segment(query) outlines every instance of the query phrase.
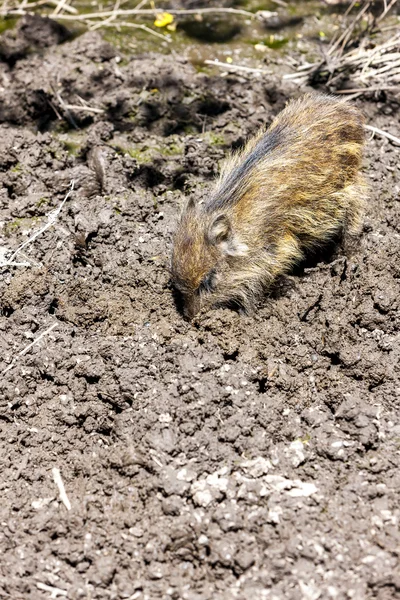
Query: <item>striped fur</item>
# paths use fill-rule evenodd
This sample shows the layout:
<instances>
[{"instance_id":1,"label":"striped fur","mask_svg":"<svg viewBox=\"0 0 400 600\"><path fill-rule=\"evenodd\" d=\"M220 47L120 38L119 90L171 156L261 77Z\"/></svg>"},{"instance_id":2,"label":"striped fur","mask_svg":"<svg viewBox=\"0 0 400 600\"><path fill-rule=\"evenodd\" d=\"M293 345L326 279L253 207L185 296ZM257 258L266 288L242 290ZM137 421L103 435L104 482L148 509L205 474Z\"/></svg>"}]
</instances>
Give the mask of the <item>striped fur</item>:
<instances>
[{"instance_id":1,"label":"striped fur","mask_svg":"<svg viewBox=\"0 0 400 600\"><path fill-rule=\"evenodd\" d=\"M309 94L298 100L289 102L285 109L276 117L267 131L262 131L248 142L242 151L231 156L224 164L214 191L206 203L197 206L190 200L186 206L175 234L172 261L172 282L183 295L186 316L191 318L201 306L219 305L229 303L239 304L247 311L252 309L256 301L278 276L288 271L303 258L307 250L324 245L336 235L345 230L355 235L361 227L366 187L360 172L364 139L363 117L356 108L331 96Z\"/></svg>"}]
</instances>

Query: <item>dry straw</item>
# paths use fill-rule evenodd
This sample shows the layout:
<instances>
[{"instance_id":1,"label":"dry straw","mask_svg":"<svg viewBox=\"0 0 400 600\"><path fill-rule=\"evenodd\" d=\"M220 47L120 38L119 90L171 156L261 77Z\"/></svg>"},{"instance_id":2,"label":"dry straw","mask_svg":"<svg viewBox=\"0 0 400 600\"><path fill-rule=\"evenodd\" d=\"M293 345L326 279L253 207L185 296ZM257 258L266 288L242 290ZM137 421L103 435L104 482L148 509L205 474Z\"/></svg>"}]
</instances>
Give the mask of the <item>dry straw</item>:
<instances>
[{"instance_id":1,"label":"dry straw","mask_svg":"<svg viewBox=\"0 0 400 600\"><path fill-rule=\"evenodd\" d=\"M376 17L374 10L374 4L373 0L367 0L360 9L356 15L344 29L335 35L323 57L320 61L298 65L295 72L284 76L285 79L289 79L300 84L314 84L319 82L324 83L329 90L336 93L350 95L354 97L370 92L389 91L400 91L400 36L399 27L386 27L386 31L395 29L395 34L377 44L374 40L375 34L385 31L379 26L383 20L395 6L398 0L384 1L382 12ZM353 0L343 17L347 18L357 2Z\"/></svg>"}]
</instances>

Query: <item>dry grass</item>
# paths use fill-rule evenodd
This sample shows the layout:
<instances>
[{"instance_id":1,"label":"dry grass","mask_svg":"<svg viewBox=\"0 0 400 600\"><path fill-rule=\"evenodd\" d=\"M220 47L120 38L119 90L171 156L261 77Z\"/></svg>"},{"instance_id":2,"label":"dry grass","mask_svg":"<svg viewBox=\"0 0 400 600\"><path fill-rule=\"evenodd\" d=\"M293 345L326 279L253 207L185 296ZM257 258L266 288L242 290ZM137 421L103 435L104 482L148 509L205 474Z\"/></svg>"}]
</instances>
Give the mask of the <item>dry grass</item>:
<instances>
[{"instance_id":1,"label":"dry grass","mask_svg":"<svg viewBox=\"0 0 400 600\"><path fill-rule=\"evenodd\" d=\"M276 14L268 11L259 11L255 13L239 8L210 7L195 9L164 9L158 5L157 9L153 0L140 0L134 8L121 8L130 0L116 0L112 8L80 14L76 7L71 0L4 0L0 10L0 18L17 17L29 14L39 14L47 16L62 22L73 22L84 24L90 31L106 27L112 27L117 29L126 28L141 29L149 34L167 42L171 42L171 37L166 29L159 29L150 27L141 22L156 19L157 15L165 10L174 17L187 17L200 18L205 15L223 15L230 17L264 20L266 15ZM271 0L277 5L286 6L286 2L282 0Z\"/></svg>"},{"instance_id":2,"label":"dry grass","mask_svg":"<svg viewBox=\"0 0 400 600\"><path fill-rule=\"evenodd\" d=\"M131 9L125 9L119 8L126 2L117 0L114 6L111 10L103 10L79 15L77 9L67 2L69 0L38 0L31 2L24 0L5 0L0 10L0 16L4 17L11 16L22 16L26 14L31 13L38 9L43 9L54 6L55 8L53 12L48 12L48 16L64 21L76 21L91 22L96 21L100 22L106 20L133 17L148 18L152 19L164 10L160 7L155 8L154 3L149 0L139 2L135 8ZM254 18L259 15L243 9L216 7L208 7L210 8L187 9L166 9L172 16L182 16L216 14L231 15L250 18ZM284 5L283 0L273 0L275 3ZM150 8L142 8L148 3L153 6ZM260 18L263 11L260 11Z\"/></svg>"},{"instance_id":3,"label":"dry grass","mask_svg":"<svg viewBox=\"0 0 400 600\"><path fill-rule=\"evenodd\" d=\"M367 0L353 19L348 23L349 14L357 2L353 0L344 16L346 26L335 35L323 57L319 62L298 65L295 73L284 75L285 79L290 79L300 84L312 84L323 83L332 92L357 96L367 92L388 91L400 91L400 36L399 27L393 26L386 28L386 32L394 29L396 33L383 41L376 42L378 35L381 41L384 37L385 28L381 28L381 23L398 1L384 2L382 12L376 16L373 1Z\"/></svg>"}]
</instances>

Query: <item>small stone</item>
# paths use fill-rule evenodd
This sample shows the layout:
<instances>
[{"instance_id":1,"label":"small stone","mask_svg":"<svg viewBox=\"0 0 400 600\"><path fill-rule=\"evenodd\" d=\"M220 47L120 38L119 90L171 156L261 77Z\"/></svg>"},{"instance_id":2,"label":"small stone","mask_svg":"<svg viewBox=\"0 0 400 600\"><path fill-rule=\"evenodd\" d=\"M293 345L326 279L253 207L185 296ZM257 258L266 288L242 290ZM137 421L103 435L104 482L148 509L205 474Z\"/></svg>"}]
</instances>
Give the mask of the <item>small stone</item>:
<instances>
[{"instance_id":1,"label":"small stone","mask_svg":"<svg viewBox=\"0 0 400 600\"><path fill-rule=\"evenodd\" d=\"M310 496L318 491L318 488L312 483L302 482L298 480L294 482L296 486L286 492L292 497L306 497Z\"/></svg>"},{"instance_id":2,"label":"small stone","mask_svg":"<svg viewBox=\"0 0 400 600\"><path fill-rule=\"evenodd\" d=\"M91 584L97 585L108 586L112 582L114 575L116 571L116 562L113 556L100 556L91 567L88 575L88 579Z\"/></svg>"},{"instance_id":3,"label":"small stone","mask_svg":"<svg viewBox=\"0 0 400 600\"><path fill-rule=\"evenodd\" d=\"M148 570L148 574L150 579L154 580L158 580L163 578L164 576L164 565L155 561L149 565Z\"/></svg>"},{"instance_id":4,"label":"small stone","mask_svg":"<svg viewBox=\"0 0 400 600\"><path fill-rule=\"evenodd\" d=\"M197 475L197 473L191 469L187 467L184 467L178 471L177 475L177 479L181 481L191 482L192 481L196 479Z\"/></svg>"},{"instance_id":5,"label":"small stone","mask_svg":"<svg viewBox=\"0 0 400 600\"><path fill-rule=\"evenodd\" d=\"M180 496L185 495L188 490L190 485L188 482L178 478L178 472L171 467L167 466L164 469L161 475L161 479L160 486L168 496L172 495L176 495Z\"/></svg>"},{"instance_id":6,"label":"small stone","mask_svg":"<svg viewBox=\"0 0 400 600\"><path fill-rule=\"evenodd\" d=\"M295 440L290 444L289 449L289 450L292 454L291 462L292 464L295 468L299 466L305 461L304 446L301 440Z\"/></svg>"},{"instance_id":7,"label":"small stone","mask_svg":"<svg viewBox=\"0 0 400 600\"><path fill-rule=\"evenodd\" d=\"M35 510L39 510L47 506L53 499L54 498L40 498L37 500L32 501L31 505Z\"/></svg>"},{"instance_id":8,"label":"small stone","mask_svg":"<svg viewBox=\"0 0 400 600\"><path fill-rule=\"evenodd\" d=\"M272 465L270 461L260 456L254 459L248 460L243 461L240 465L244 472L249 475L255 478L261 477L266 474L272 469Z\"/></svg>"},{"instance_id":9,"label":"small stone","mask_svg":"<svg viewBox=\"0 0 400 600\"><path fill-rule=\"evenodd\" d=\"M281 515L283 514L283 509L279 506L275 506L277 507L271 508L269 509L268 516L268 522L275 524L279 524Z\"/></svg>"},{"instance_id":10,"label":"small stone","mask_svg":"<svg viewBox=\"0 0 400 600\"><path fill-rule=\"evenodd\" d=\"M254 563L255 561L253 553L252 553L248 551L240 551L236 554L235 559L235 566L239 567L240 572L243 572L250 568Z\"/></svg>"},{"instance_id":11,"label":"small stone","mask_svg":"<svg viewBox=\"0 0 400 600\"><path fill-rule=\"evenodd\" d=\"M194 493L193 497L193 501L199 506L206 507L210 505L213 500L213 496L210 490L204 489L206 490L200 490Z\"/></svg>"},{"instance_id":12,"label":"small stone","mask_svg":"<svg viewBox=\"0 0 400 600\"><path fill-rule=\"evenodd\" d=\"M139 538L143 537L144 533L144 531L140 526L136 526L129 529L129 533L135 537Z\"/></svg>"},{"instance_id":13,"label":"small stone","mask_svg":"<svg viewBox=\"0 0 400 600\"><path fill-rule=\"evenodd\" d=\"M173 419L169 413L163 413L161 414L160 414L158 419L160 423L164 423L168 424L172 422Z\"/></svg>"},{"instance_id":14,"label":"small stone","mask_svg":"<svg viewBox=\"0 0 400 600\"><path fill-rule=\"evenodd\" d=\"M179 516L183 505L182 501L180 497L175 495L162 499L162 509L165 515L175 516Z\"/></svg>"},{"instance_id":15,"label":"small stone","mask_svg":"<svg viewBox=\"0 0 400 600\"><path fill-rule=\"evenodd\" d=\"M203 534L201 535L200 535L198 539L198 543L202 545L205 545L209 543L209 540L207 536Z\"/></svg>"},{"instance_id":16,"label":"small stone","mask_svg":"<svg viewBox=\"0 0 400 600\"><path fill-rule=\"evenodd\" d=\"M236 549L233 545L228 542L223 540L219 541L214 541L211 545L211 554L210 559L212 564L219 564L225 567L231 567L233 563L233 558Z\"/></svg>"}]
</instances>

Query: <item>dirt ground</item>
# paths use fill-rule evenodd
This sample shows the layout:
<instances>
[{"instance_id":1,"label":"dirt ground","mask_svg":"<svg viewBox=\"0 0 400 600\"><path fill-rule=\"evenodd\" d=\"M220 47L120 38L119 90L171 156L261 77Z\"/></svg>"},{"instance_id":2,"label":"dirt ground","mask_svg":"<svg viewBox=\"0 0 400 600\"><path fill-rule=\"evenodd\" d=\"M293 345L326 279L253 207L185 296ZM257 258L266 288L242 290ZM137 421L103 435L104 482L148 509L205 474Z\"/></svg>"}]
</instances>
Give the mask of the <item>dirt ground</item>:
<instances>
[{"instance_id":1,"label":"dirt ground","mask_svg":"<svg viewBox=\"0 0 400 600\"><path fill-rule=\"evenodd\" d=\"M2 37L0 70L0 213L2 244L11 250L46 223L48 211L59 207L73 179L76 186L54 224L14 259L34 265L0 269L0 353L1 525L0 598L16 600L74 599L253 600L388 600L400 598L400 416L399 331L400 263L399 148L381 138L368 139L364 167L372 188L361 243L350 257L341 250L304 266L281 282L251 318L219 308L188 324L177 311L169 282L168 266L172 231L186 195L205 196L227 150L240 146L248 134L272 119L299 90L275 78L229 76L200 72L179 55L122 56L95 31L65 42L67 32L46 24L33 29ZM356 101L371 124L396 134L399 102L383 96ZM72 507L68 512L53 480L53 468L59 469ZM42 340L23 353L30 343L55 324ZM66 108L84 104L99 111Z\"/></svg>"}]
</instances>

